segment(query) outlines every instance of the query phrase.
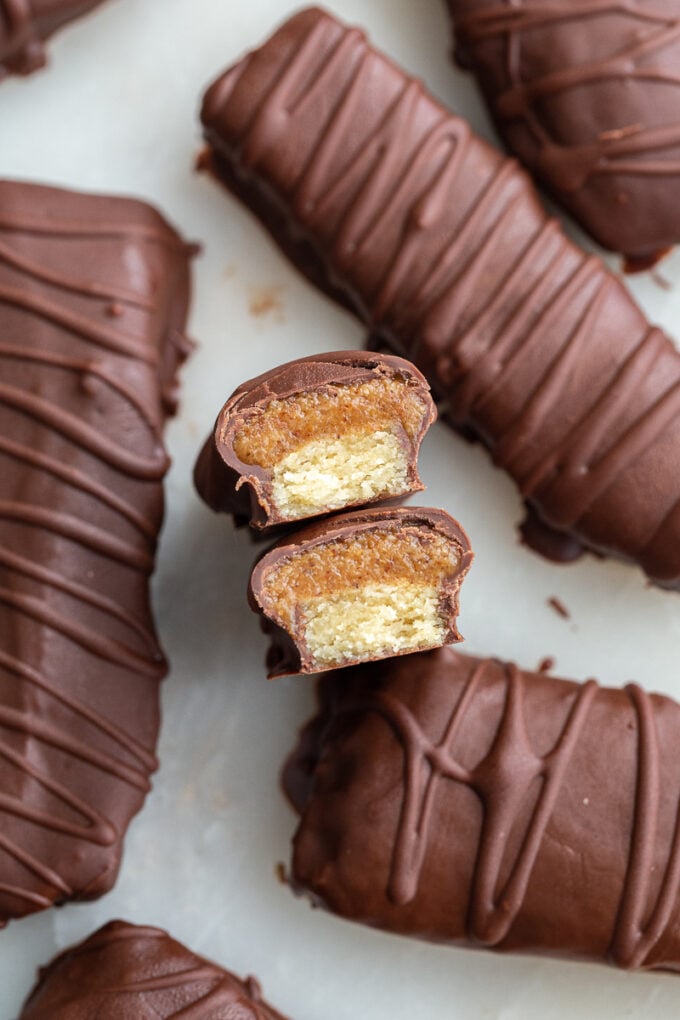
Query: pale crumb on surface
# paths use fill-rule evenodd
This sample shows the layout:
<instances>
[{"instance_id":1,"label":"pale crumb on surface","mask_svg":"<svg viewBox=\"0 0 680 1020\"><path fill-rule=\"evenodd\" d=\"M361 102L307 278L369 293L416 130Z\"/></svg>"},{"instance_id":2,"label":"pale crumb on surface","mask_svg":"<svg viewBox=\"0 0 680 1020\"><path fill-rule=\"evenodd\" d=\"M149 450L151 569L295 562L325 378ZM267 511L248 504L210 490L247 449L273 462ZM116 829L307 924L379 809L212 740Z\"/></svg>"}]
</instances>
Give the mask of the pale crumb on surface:
<instances>
[{"instance_id":1,"label":"pale crumb on surface","mask_svg":"<svg viewBox=\"0 0 680 1020\"><path fill-rule=\"evenodd\" d=\"M339 592L330 596L311 599L300 606L305 622L304 633L307 646L315 664L322 667L350 660L364 660L374 656L435 647L443 643L447 630L446 621L441 617L438 590L435 586L404 582L393 585L388 583L374 584Z\"/></svg>"},{"instance_id":2,"label":"pale crumb on surface","mask_svg":"<svg viewBox=\"0 0 680 1020\"><path fill-rule=\"evenodd\" d=\"M271 285L267 286L250 287L248 307L250 315L255 318L270 316L280 323L284 321L283 287L279 285Z\"/></svg>"}]
</instances>

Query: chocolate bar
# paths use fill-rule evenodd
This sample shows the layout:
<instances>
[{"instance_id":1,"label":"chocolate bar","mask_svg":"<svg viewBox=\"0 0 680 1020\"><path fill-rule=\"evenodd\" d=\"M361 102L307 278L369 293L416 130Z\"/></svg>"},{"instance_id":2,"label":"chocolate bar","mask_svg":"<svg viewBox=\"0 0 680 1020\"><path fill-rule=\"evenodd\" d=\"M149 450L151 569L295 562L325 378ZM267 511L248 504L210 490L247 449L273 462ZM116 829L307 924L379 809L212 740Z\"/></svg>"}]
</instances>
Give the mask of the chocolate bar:
<instances>
[{"instance_id":1,"label":"chocolate bar","mask_svg":"<svg viewBox=\"0 0 680 1020\"><path fill-rule=\"evenodd\" d=\"M213 510L231 513L239 524L248 523L261 530L346 508L403 496L424 489L417 472L418 451L425 433L437 415L426 380L413 365L401 358L350 351L302 358L272 370L240 386L223 407L196 463L195 480L199 494Z\"/></svg>"},{"instance_id":2,"label":"chocolate bar","mask_svg":"<svg viewBox=\"0 0 680 1020\"><path fill-rule=\"evenodd\" d=\"M115 921L106 925L80 944L64 952L41 971L37 984L24 1006L19 1020L110 1020L133 1017L137 1020L154 1020L181 1017L217 1020L237 1017L241 1020L285 1020L263 1000L258 982L253 977L242 980L215 964L193 953L162 930Z\"/></svg>"},{"instance_id":3,"label":"chocolate bar","mask_svg":"<svg viewBox=\"0 0 680 1020\"><path fill-rule=\"evenodd\" d=\"M355 663L432 647L461 640L457 625L459 589L474 559L467 536L459 524L443 510L401 507L390 509L372 509L345 514L312 524L280 541L257 561L250 578L249 599L252 610L263 614L263 628L272 641L268 661L269 677L318 672Z\"/></svg>"},{"instance_id":4,"label":"chocolate bar","mask_svg":"<svg viewBox=\"0 0 680 1020\"><path fill-rule=\"evenodd\" d=\"M288 791L303 814L294 840L293 879L296 887L336 914L393 932L454 944L609 961L623 968L680 969L680 759L680 705L631 685L622 690L600 688L593 679L581 685L490 659L474 658L446 649L360 666L321 678L321 705L285 775Z\"/></svg>"},{"instance_id":5,"label":"chocolate bar","mask_svg":"<svg viewBox=\"0 0 680 1020\"><path fill-rule=\"evenodd\" d=\"M126 827L143 803L156 763L155 748L159 719L159 683L167 669L155 632L149 600L149 583L163 511L162 480L169 463L161 441L164 417L175 405L176 370L189 350L183 334L189 291L189 248L157 212L142 202L4 181L0 191L0 924L69 899L91 899L107 891L116 879Z\"/></svg>"},{"instance_id":6,"label":"chocolate bar","mask_svg":"<svg viewBox=\"0 0 680 1020\"><path fill-rule=\"evenodd\" d=\"M638 0L603 3L599 0L548 4L535 0L510 5L493 0L447 0L455 28L456 54L461 64L474 70L502 139L538 179L602 246L627 255L631 269L648 267L680 240L680 4L676 0L656 7Z\"/></svg>"},{"instance_id":7,"label":"chocolate bar","mask_svg":"<svg viewBox=\"0 0 680 1020\"><path fill-rule=\"evenodd\" d=\"M9 73L26 75L45 66L47 61L44 41L65 24L84 15L103 2L103 0L0 0L0 80Z\"/></svg>"},{"instance_id":8,"label":"chocolate bar","mask_svg":"<svg viewBox=\"0 0 680 1020\"><path fill-rule=\"evenodd\" d=\"M249 204L301 268L356 311L367 324L374 340L409 356L426 375L454 427L481 440L518 485L531 514L524 535L538 550L556 559L574 558L585 548L638 563L658 585L680 588L680 356L667 336L648 323L622 283L598 259L579 250L546 215L526 174L474 135L465 121L449 113L415 81L369 45L363 34L315 8L295 15L268 41L219 78L206 94L202 114L212 170Z\"/></svg>"}]
</instances>

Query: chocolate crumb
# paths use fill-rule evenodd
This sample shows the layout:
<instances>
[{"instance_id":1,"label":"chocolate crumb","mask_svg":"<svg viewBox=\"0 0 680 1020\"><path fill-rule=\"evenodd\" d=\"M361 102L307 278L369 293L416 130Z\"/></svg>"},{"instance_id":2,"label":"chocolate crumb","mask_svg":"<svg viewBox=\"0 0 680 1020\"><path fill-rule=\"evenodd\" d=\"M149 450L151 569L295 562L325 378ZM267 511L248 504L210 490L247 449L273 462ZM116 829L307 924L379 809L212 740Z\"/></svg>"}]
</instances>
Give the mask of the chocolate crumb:
<instances>
[{"instance_id":1,"label":"chocolate crumb","mask_svg":"<svg viewBox=\"0 0 680 1020\"><path fill-rule=\"evenodd\" d=\"M283 313L282 286L276 286L255 287L251 288L249 303L249 314L256 318L262 318L271 314L279 322L283 322Z\"/></svg>"},{"instance_id":2,"label":"chocolate crumb","mask_svg":"<svg viewBox=\"0 0 680 1020\"><path fill-rule=\"evenodd\" d=\"M288 879L285 864L279 860L275 865L274 871L275 875L279 882L283 885L288 885Z\"/></svg>"},{"instance_id":3,"label":"chocolate crumb","mask_svg":"<svg viewBox=\"0 0 680 1020\"><path fill-rule=\"evenodd\" d=\"M547 599L547 604L560 616L565 619L570 619L571 615L570 612L561 600L555 596L552 596Z\"/></svg>"}]
</instances>

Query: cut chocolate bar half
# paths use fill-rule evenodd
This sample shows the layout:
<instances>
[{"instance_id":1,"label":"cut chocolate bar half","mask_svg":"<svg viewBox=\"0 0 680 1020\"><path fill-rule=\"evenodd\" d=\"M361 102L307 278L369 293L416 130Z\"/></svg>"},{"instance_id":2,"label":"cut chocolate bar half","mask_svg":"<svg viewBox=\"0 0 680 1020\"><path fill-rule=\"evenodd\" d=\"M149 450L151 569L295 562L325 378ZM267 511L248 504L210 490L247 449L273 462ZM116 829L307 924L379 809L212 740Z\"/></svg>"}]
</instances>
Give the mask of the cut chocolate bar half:
<instances>
[{"instance_id":1,"label":"cut chocolate bar half","mask_svg":"<svg viewBox=\"0 0 680 1020\"><path fill-rule=\"evenodd\" d=\"M422 438L437 414L426 380L413 365L401 358L350 350L292 361L240 386L224 406L198 460L194 476L199 494L214 509L232 513L238 522L262 529L423 490L417 471L417 458Z\"/></svg>"},{"instance_id":2,"label":"cut chocolate bar half","mask_svg":"<svg viewBox=\"0 0 680 1020\"><path fill-rule=\"evenodd\" d=\"M273 640L268 660L269 677L299 673L309 673L434 647L462 640L456 625L459 589L473 559L468 537L459 524L442 509L398 508L360 511L314 524L277 544L258 561L251 576L249 597L252 608L263 614L263 627Z\"/></svg>"}]
</instances>

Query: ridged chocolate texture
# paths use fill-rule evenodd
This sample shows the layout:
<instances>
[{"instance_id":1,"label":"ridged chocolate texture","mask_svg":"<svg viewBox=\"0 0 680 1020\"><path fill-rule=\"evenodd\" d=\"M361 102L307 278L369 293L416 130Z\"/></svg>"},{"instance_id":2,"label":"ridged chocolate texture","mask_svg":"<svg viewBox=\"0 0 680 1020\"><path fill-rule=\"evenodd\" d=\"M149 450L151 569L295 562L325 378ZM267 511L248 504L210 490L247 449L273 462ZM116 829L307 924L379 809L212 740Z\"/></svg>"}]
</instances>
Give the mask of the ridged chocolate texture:
<instances>
[{"instance_id":1,"label":"ridged chocolate texture","mask_svg":"<svg viewBox=\"0 0 680 1020\"><path fill-rule=\"evenodd\" d=\"M235 439L246 424L255 420L274 402L285 401L303 394L317 394L330 400L334 394L347 387L356 387L381 380L401 379L413 390L417 390L424 409L420 430L412 443L405 434L400 438L409 462L408 493L422 490L417 468L417 455L424 434L436 418L436 409L430 396L428 384L420 372L406 360L388 355L356 351L344 351L301 358L277 367L239 386L221 410L212 433L205 442L196 464L194 478L199 495L214 510L232 514L237 524L248 524L261 530L286 523L277 506L272 491L272 470L241 461L234 447Z\"/></svg>"},{"instance_id":2,"label":"ridged chocolate texture","mask_svg":"<svg viewBox=\"0 0 680 1020\"><path fill-rule=\"evenodd\" d=\"M263 1000L258 984L253 978L242 980L218 966L196 955L161 930L115 921L108 924L82 943L59 956L41 972L37 985L25 1005L19 1020L153 1020L179 1018L188 1020L285 1020Z\"/></svg>"},{"instance_id":3,"label":"ridged chocolate texture","mask_svg":"<svg viewBox=\"0 0 680 1020\"><path fill-rule=\"evenodd\" d=\"M412 649L462 641L456 622L459 611L459 591L474 559L468 536L458 522L442 509L415 507L373 508L341 514L309 524L277 542L255 563L249 583L248 598L252 610L262 614L262 628L272 641L267 660L269 678L304 673L312 673L408 651L382 648L364 654L354 653L332 663L320 661L314 652L309 635L309 609L315 600L310 597L306 606L302 590L307 578L319 586L319 597L327 604L318 616L319 626L327 625L329 611L333 612L333 601L347 591L352 597L335 611L347 632L358 627L352 616L355 601L372 607L362 614L361 628L375 636L379 633L378 617L382 605L389 605L403 628L411 616L405 609L405 597L415 602L415 611L426 615L428 568L437 574L437 605L431 607L442 623L438 640L423 644L415 640ZM270 591L278 569L303 557L309 562L299 576L290 576L284 593L291 592L295 607L290 620L283 618ZM354 557L353 543L386 541L390 543L379 549L373 566L370 547L362 546L357 559L346 568L345 563ZM344 550L326 566L311 558L334 546ZM441 544L454 553L453 568L447 558L444 567L435 561L441 554ZM424 586L411 596L408 591L418 586ZM393 581L395 592L384 592ZM378 589L376 597L373 593L372 581ZM400 598L400 587L406 596ZM420 548L427 550L419 556Z\"/></svg>"},{"instance_id":4,"label":"ridged chocolate texture","mask_svg":"<svg viewBox=\"0 0 680 1020\"><path fill-rule=\"evenodd\" d=\"M464 121L443 109L419 84L368 45L362 33L313 8L293 17L266 43L221 77L206 94L202 116L215 170L252 207L302 269L357 311L375 335L375 343L387 343L414 360L446 403L450 422L483 440L497 463L513 477L542 528L531 532L532 543L556 558L573 558L583 546L639 563L658 585L680 586L680 356L661 330L651 327L620 281L599 260L578 250L545 214L525 173L474 135Z\"/></svg>"},{"instance_id":5,"label":"ridged chocolate texture","mask_svg":"<svg viewBox=\"0 0 680 1020\"><path fill-rule=\"evenodd\" d=\"M47 60L44 41L66 23L82 16L103 2L103 0L0 0L0 80L9 73L26 75L45 66Z\"/></svg>"},{"instance_id":6,"label":"ridged chocolate texture","mask_svg":"<svg viewBox=\"0 0 680 1020\"><path fill-rule=\"evenodd\" d=\"M464 65L472 68L480 83L497 126L507 145L600 244L631 257L632 263L651 264L680 238L680 0L527 0L513 5L491 0L447 0L454 22L457 54Z\"/></svg>"},{"instance_id":7,"label":"ridged chocolate texture","mask_svg":"<svg viewBox=\"0 0 680 1020\"><path fill-rule=\"evenodd\" d=\"M88 195L14 182L0 182L0 924L69 899L91 899L109 890L117 874L125 829L149 790L159 718L159 683L166 670L149 605L149 583L163 511L162 480L169 462L161 441L164 416L174 405L175 372L188 350L183 334L189 290L189 249L153 208L131 200Z\"/></svg>"},{"instance_id":8,"label":"ridged chocolate texture","mask_svg":"<svg viewBox=\"0 0 680 1020\"><path fill-rule=\"evenodd\" d=\"M464 656L449 648L327 675L322 682L320 716L307 728L299 769L293 759L286 778L304 812L294 841L293 882L328 908L344 917L395 932L454 944L602 960L627 968L680 969L680 759L680 705L633 685L618 691L522 671L513 665ZM312 790L303 790L312 768Z\"/></svg>"}]
</instances>

